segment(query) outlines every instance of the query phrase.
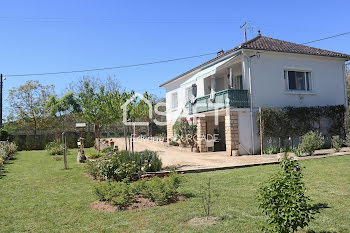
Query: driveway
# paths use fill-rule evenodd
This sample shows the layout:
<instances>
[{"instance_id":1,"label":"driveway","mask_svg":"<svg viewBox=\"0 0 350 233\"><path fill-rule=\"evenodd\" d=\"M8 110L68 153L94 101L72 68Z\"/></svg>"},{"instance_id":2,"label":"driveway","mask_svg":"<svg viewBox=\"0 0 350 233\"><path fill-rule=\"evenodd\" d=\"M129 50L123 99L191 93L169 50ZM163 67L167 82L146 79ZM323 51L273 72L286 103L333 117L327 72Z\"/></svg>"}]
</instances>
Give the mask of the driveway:
<instances>
[{"instance_id":1,"label":"driveway","mask_svg":"<svg viewBox=\"0 0 350 233\"><path fill-rule=\"evenodd\" d=\"M176 166L180 170L188 170L206 168L215 168L246 165L259 164L270 163L278 161L278 155L260 155L230 156L226 156L225 151L219 152L212 152L198 153L182 151L176 148L167 146L162 142L157 142L144 139L134 141L134 150L139 151L148 150L157 151L163 163L163 167ZM125 138L111 138L119 148L121 150L125 149Z\"/></svg>"}]
</instances>

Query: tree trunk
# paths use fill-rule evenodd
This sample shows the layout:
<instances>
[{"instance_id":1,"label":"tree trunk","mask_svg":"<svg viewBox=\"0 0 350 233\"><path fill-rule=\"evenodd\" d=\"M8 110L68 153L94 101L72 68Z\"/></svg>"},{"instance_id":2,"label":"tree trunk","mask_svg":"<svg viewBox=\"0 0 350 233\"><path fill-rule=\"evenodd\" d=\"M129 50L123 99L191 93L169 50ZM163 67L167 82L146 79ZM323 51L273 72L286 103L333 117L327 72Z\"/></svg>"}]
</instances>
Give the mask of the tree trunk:
<instances>
[{"instance_id":1,"label":"tree trunk","mask_svg":"<svg viewBox=\"0 0 350 233\"><path fill-rule=\"evenodd\" d=\"M125 150L127 151L128 150L127 143L127 138L126 131L126 127L124 124L124 131L125 145Z\"/></svg>"},{"instance_id":2,"label":"tree trunk","mask_svg":"<svg viewBox=\"0 0 350 233\"><path fill-rule=\"evenodd\" d=\"M36 137L37 133L37 122L35 118L33 119L34 121L34 134Z\"/></svg>"},{"instance_id":3,"label":"tree trunk","mask_svg":"<svg viewBox=\"0 0 350 233\"><path fill-rule=\"evenodd\" d=\"M95 124L95 142L97 138L98 139L97 141L97 145L96 145L99 152L100 152L100 126L99 124Z\"/></svg>"}]
</instances>

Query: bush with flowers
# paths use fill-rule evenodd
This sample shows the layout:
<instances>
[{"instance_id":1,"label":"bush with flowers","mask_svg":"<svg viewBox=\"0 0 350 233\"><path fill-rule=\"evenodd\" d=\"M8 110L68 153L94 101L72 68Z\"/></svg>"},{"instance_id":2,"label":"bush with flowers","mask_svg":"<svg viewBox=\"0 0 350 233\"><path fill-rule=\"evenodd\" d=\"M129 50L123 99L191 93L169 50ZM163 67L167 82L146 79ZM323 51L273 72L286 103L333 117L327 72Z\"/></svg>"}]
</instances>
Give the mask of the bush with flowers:
<instances>
[{"instance_id":1,"label":"bush with flowers","mask_svg":"<svg viewBox=\"0 0 350 233\"><path fill-rule=\"evenodd\" d=\"M162 162L156 152L146 150L141 152L134 152L122 151L99 158L93 161L89 161L86 165L86 169L88 173L96 179L101 180L111 180L120 181L124 180L133 181L140 179L141 175L147 172L155 172L161 170Z\"/></svg>"},{"instance_id":2,"label":"bush with flowers","mask_svg":"<svg viewBox=\"0 0 350 233\"><path fill-rule=\"evenodd\" d=\"M11 142L12 143L6 142L2 142L0 145L0 173L6 161L10 159L17 151L17 147L15 143Z\"/></svg>"},{"instance_id":3,"label":"bush with flowers","mask_svg":"<svg viewBox=\"0 0 350 233\"><path fill-rule=\"evenodd\" d=\"M184 117L181 117L177 119L173 127L175 135L176 135L176 139L180 140L181 143L185 145L191 145L192 147L195 145L197 133L197 125L195 124L195 120L194 118L190 118L188 119Z\"/></svg>"}]
</instances>

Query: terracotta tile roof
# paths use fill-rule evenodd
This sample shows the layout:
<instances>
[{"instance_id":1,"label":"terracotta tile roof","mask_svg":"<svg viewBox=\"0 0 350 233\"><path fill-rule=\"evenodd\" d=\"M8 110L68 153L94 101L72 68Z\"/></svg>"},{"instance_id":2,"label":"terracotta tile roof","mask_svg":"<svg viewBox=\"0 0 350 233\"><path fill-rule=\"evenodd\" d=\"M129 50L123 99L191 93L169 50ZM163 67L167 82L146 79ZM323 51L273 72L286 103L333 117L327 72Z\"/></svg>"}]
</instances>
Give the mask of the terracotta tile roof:
<instances>
[{"instance_id":1,"label":"terracotta tile roof","mask_svg":"<svg viewBox=\"0 0 350 233\"><path fill-rule=\"evenodd\" d=\"M279 52L300 54L321 56L334 57L339 58L343 58L350 61L350 55L316 48L294 43L262 36L258 34L258 36L230 50L228 50L222 53L214 58L190 70L189 70L182 74L160 85L161 87L171 82L176 80L181 77L203 67L206 65L211 63L217 60L223 56L230 54L241 49L248 49L270 51Z\"/></svg>"},{"instance_id":2,"label":"terracotta tile roof","mask_svg":"<svg viewBox=\"0 0 350 233\"><path fill-rule=\"evenodd\" d=\"M293 53L311 55L321 56L336 57L350 59L350 55L345 54L316 48L294 43L276 39L266 37L262 36L257 36L251 40L244 43L240 46L242 48L258 50L273 51L278 52Z\"/></svg>"}]
</instances>

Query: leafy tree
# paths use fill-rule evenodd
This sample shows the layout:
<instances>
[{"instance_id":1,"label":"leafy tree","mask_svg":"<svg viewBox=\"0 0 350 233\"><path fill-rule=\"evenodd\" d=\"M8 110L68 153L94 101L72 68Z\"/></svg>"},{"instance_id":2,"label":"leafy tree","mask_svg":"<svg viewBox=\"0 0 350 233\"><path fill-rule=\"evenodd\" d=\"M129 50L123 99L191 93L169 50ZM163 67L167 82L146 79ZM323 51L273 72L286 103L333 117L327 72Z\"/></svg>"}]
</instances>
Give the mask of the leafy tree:
<instances>
[{"instance_id":1,"label":"leafy tree","mask_svg":"<svg viewBox=\"0 0 350 233\"><path fill-rule=\"evenodd\" d=\"M306 194L301 169L297 161L285 156L280 163L281 169L277 174L273 175L268 182L260 188L258 195L259 206L268 218L266 224L262 230L265 232L274 232L283 233L296 232L300 228L306 227L313 218L317 211L315 209L310 199Z\"/></svg>"},{"instance_id":2,"label":"leafy tree","mask_svg":"<svg viewBox=\"0 0 350 233\"><path fill-rule=\"evenodd\" d=\"M68 117L71 113L75 113L80 112L80 106L76 98L75 97L73 92L67 92L62 98L58 98L57 95L51 95L49 99L45 106L45 107L49 112L51 116L55 117L59 117L59 118L61 122L62 131L66 130L65 123Z\"/></svg>"},{"instance_id":3,"label":"leafy tree","mask_svg":"<svg viewBox=\"0 0 350 233\"><path fill-rule=\"evenodd\" d=\"M102 126L107 125L113 122L120 117L120 100L123 95L119 95L118 90L113 93L109 91L105 91L104 85L97 90L90 86L90 82L85 82L84 89L79 92L77 100L80 106L79 113L82 119L86 121L95 125L95 138L99 138L100 134L100 130ZM100 146L98 142L98 149L100 149Z\"/></svg>"},{"instance_id":4,"label":"leafy tree","mask_svg":"<svg viewBox=\"0 0 350 233\"><path fill-rule=\"evenodd\" d=\"M350 64L348 64L348 66L347 64L345 68L346 80L347 88L348 102L348 106L350 106L350 66L349 68Z\"/></svg>"},{"instance_id":5,"label":"leafy tree","mask_svg":"<svg viewBox=\"0 0 350 233\"><path fill-rule=\"evenodd\" d=\"M45 104L54 91L53 92L54 85L43 85L36 80L28 80L25 84L18 87L10 90L8 99L10 107L10 119L14 120L14 121L18 120L22 127L28 130L32 130L36 136L39 128L45 128L50 127L50 124L47 112L45 108Z\"/></svg>"}]
</instances>

